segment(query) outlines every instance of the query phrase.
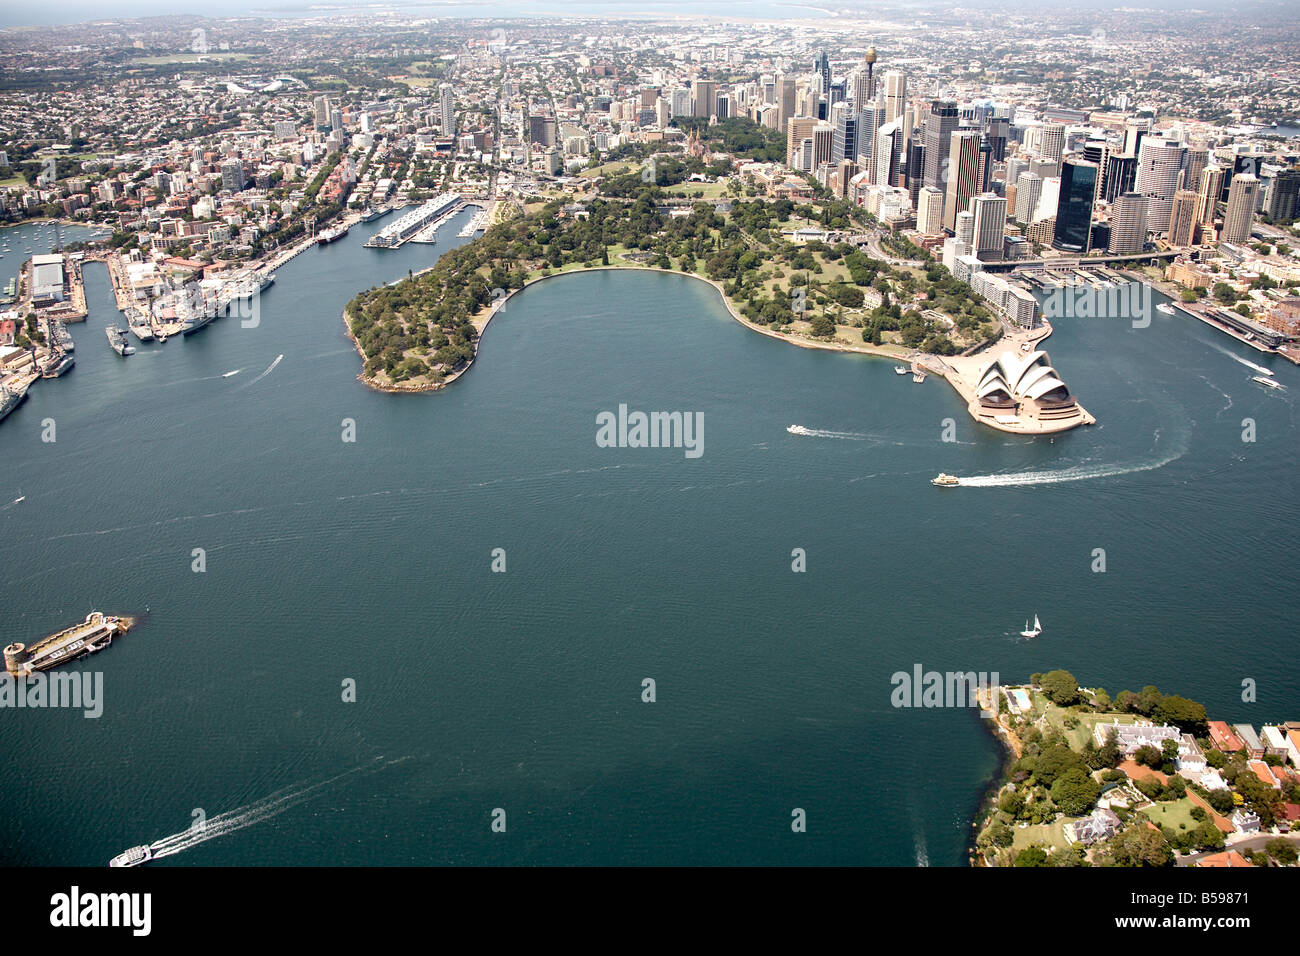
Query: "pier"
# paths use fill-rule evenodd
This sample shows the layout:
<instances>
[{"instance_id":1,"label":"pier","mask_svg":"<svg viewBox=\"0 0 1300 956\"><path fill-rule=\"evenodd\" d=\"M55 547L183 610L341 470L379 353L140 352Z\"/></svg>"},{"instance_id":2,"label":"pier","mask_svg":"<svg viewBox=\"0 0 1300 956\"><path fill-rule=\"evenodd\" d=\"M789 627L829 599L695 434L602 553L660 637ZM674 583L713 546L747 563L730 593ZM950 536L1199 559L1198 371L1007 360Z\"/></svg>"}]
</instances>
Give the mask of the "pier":
<instances>
[{"instance_id":1,"label":"pier","mask_svg":"<svg viewBox=\"0 0 1300 956\"><path fill-rule=\"evenodd\" d=\"M448 193L435 198L408 212L387 226L365 243L366 248L396 249L410 241L431 242L437 227L444 219L460 209L465 201L460 194Z\"/></svg>"}]
</instances>

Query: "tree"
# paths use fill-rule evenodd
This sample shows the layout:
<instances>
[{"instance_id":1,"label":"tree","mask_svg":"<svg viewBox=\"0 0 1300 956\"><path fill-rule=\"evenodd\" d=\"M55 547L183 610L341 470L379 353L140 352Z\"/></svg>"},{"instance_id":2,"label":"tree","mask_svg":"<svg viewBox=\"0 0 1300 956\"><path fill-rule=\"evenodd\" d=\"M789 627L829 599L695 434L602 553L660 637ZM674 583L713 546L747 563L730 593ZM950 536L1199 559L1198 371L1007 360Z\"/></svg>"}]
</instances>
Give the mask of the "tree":
<instances>
[{"instance_id":1,"label":"tree","mask_svg":"<svg viewBox=\"0 0 1300 956\"><path fill-rule=\"evenodd\" d=\"M1083 815L1095 804L1100 792L1100 788L1090 775L1081 769L1075 768L1064 773L1051 785L1050 794L1053 801L1064 813L1073 816Z\"/></svg>"},{"instance_id":2,"label":"tree","mask_svg":"<svg viewBox=\"0 0 1300 956\"><path fill-rule=\"evenodd\" d=\"M1149 744L1144 744L1134 752L1133 757L1138 764L1155 769L1160 767L1163 762L1163 755L1159 749Z\"/></svg>"},{"instance_id":3,"label":"tree","mask_svg":"<svg viewBox=\"0 0 1300 956\"><path fill-rule=\"evenodd\" d=\"M1300 851L1298 851L1294 842L1280 837L1269 841L1266 845L1266 849L1269 855L1282 866L1290 866L1295 864L1300 856Z\"/></svg>"},{"instance_id":4,"label":"tree","mask_svg":"<svg viewBox=\"0 0 1300 956\"><path fill-rule=\"evenodd\" d=\"M1047 860L1047 855L1041 846L1036 845L1028 847L1020 852L1017 856L1015 862L1015 867L1043 867L1048 865Z\"/></svg>"},{"instance_id":5,"label":"tree","mask_svg":"<svg viewBox=\"0 0 1300 956\"><path fill-rule=\"evenodd\" d=\"M1068 706L1079 701L1079 692L1078 683L1075 677L1066 670L1054 670L1042 676L1041 685L1043 692L1048 699L1061 706Z\"/></svg>"},{"instance_id":6,"label":"tree","mask_svg":"<svg viewBox=\"0 0 1300 956\"><path fill-rule=\"evenodd\" d=\"M1161 832L1143 823L1139 823L1117 835L1099 858L1103 865L1129 867L1163 867L1172 865L1174 857L1167 840Z\"/></svg>"}]
</instances>

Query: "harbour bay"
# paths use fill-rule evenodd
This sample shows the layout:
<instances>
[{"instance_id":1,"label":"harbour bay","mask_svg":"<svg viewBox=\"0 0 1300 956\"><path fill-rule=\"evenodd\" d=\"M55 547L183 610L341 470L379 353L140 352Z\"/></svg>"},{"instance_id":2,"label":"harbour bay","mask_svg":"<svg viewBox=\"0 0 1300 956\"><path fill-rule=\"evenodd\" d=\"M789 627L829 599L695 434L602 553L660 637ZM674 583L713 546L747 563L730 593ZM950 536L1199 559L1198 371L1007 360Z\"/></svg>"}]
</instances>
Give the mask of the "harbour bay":
<instances>
[{"instance_id":1,"label":"harbour bay","mask_svg":"<svg viewBox=\"0 0 1300 956\"><path fill-rule=\"evenodd\" d=\"M890 674L913 667L998 672L1009 680L1060 666L1113 692L1154 682L1232 720L1279 717L1296 708L1299 670L1289 644L1286 526L1298 516L1289 457L1296 445L1296 369L1279 362L1280 393L1253 385L1234 345L1190 318L1060 320L1045 347L1099 423L1047 441L981 430L946 384L899 379L885 360L791 348L736 325L713 288L678 275L602 272L554 279L518 294L485 335L475 367L452 387L425 396L368 391L338 315L354 292L416 271L457 240L460 215L440 230L438 246L365 251L361 231L279 268L256 330L229 321L121 360L92 332L117 316L103 266L86 267L90 320L79 328L76 370L37 387L0 430L9 481L0 510L6 543L7 641L46 634L95 609L141 616L138 629L77 668L104 671L104 713L10 711L3 785L13 824L0 843L6 862L99 865L121 850L186 828L196 807L211 818L279 791L344 776L274 814L177 853L161 865L503 863L964 863L971 817L1001 754L973 711L893 709ZM620 406L704 413L710 441L699 460L670 449L598 447L594 415ZM1016 634L1027 613L1043 616L1044 636L1027 643ZM949 492L929 487L940 469L976 481ZM1260 679L1260 703L1240 703L1240 680ZM808 833L790 832L794 807L808 811ZM506 549L508 572L490 572L492 549ZM495 807L509 814L505 835L488 827ZM1106 549L1107 573L1090 571L1094 548ZM357 442L340 441L342 419L356 420ZM40 442L43 419L56 420L58 441ZM343 679L356 680L357 703L340 700ZM791 572L794 548L806 549L807 572ZM1244 417L1257 422L1258 441L1242 443ZM656 680L657 701L641 702L643 678ZM956 420L956 443L940 440L946 418ZM194 548L206 553L206 572L191 571Z\"/></svg>"}]
</instances>

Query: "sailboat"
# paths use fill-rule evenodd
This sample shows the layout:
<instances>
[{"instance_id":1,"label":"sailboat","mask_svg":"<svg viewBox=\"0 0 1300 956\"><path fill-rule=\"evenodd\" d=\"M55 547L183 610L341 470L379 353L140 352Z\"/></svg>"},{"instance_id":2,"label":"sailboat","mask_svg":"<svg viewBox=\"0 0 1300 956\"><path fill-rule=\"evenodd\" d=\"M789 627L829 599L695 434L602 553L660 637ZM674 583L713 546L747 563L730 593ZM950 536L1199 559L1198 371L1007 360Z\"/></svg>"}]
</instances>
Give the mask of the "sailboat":
<instances>
[{"instance_id":1,"label":"sailboat","mask_svg":"<svg viewBox=\"0 0 1300 956\"><path fill-rule=\"evenodd\" d=\"M1021 636L1027 638L1035 638L1041 633L1042 629L1038 616L1035 614L1033 620L1033 627L1031 630L1027 619L1025 630L1021 632Z\"/></svg>"}]
</instances>

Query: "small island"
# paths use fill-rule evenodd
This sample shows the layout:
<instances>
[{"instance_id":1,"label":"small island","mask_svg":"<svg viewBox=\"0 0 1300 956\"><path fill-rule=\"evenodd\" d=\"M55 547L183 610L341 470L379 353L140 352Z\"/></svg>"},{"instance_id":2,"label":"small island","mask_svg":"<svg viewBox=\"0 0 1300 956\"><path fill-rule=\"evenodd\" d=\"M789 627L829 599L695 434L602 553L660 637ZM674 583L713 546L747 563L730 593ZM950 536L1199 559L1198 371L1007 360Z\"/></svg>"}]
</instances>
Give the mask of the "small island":
<instances>
[{"instance_id":1,"label":"small island","mask_svg":"<svg viewBox=\"0 0 1300 956\"><path fill-rule=\"evenodd\" d=\"M1300 723L1265 725L1259 733L1252 725L1209 720L1202 704L1146 686L1138 693L1123 691L1112 699L1104 689L1082 688L1070 672L1056 669L1021 686L1000 686L987 691L981 706L998 710L989 724L1008 751L1003 775L976 823L972 863L979 866L1295 866L1300 849Z\"/></svg>"}]
</instances>

